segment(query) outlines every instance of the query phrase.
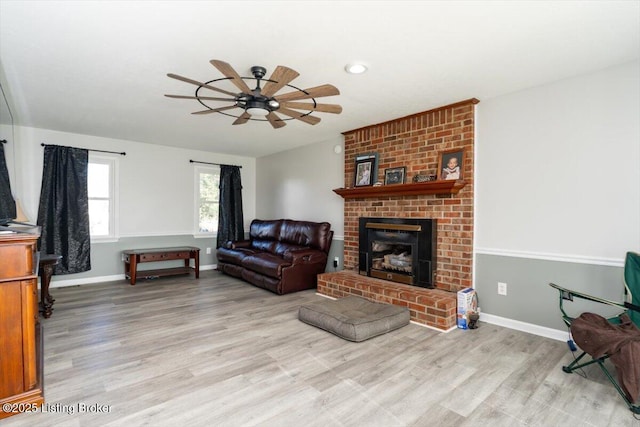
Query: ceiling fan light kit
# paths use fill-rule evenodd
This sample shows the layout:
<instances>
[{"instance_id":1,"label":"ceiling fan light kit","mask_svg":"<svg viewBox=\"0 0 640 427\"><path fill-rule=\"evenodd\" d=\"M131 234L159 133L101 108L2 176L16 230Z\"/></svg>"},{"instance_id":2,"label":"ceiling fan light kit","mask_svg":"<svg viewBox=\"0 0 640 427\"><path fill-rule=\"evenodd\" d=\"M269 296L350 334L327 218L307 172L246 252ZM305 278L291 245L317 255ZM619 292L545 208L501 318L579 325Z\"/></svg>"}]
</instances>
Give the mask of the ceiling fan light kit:
<instances>
[{"instance_id":1,"label":"ceiling fan light kit","mask_svg":"<svg viewBox=\"0 0 640 427\"><path fill-rule=\"evenodd\" d=\"M264 108L261 106L258 106L254 107L247 107L245 111L252 116L256 116L265 117L269 114L269 110Z\"/></svg>"},{"instance_id":2,"label":"ceiling fan light kit","mask_svg":"<svg viewBox=\"0 0 640 427\"><path fill-rule=\"evenodd\" d=\"M208 109L201 111L197 111L191 114L200 114L218 113L237 118L232 124L237 125L243 124L250 120L266 121L270 123L273 128L277 129L286 125L285 120L297 120L313 125L320 122L320 118L310 115L314 112L321 112L337 114L342 113L342 106L335 104L318 104L315 98L338 95L340 90L331 85L327 84L306 89L301 89L289 83L300 75L297 72L284 66L277 66L269 78L264 78L267 71L264 67L256 66L251 67L252 77L241 77L228 63L218 60L211 60L210 63L222 73L225 77L203 82L198 81L174 74L167 74L168 77L197 86L194 96L176 95L164 95L170 98L181 99L194 99ZM226 80L230 81L241 92L235 93L213 85ZM218 107L212 107L205 102L231 102L234 104ZM217 97L207 96L206 90L212 91L226 95L228 97ZM241 109L245 111L238 116L225 112L234 109ZM256 80L256 87L252 90L244 80ZM288 87L294 90L279 95L278 91ZM312 102L295 102L300 100L309 100ZM277 114L281 114L289 118L282 118Z\"/></svg>"}]
</instances>

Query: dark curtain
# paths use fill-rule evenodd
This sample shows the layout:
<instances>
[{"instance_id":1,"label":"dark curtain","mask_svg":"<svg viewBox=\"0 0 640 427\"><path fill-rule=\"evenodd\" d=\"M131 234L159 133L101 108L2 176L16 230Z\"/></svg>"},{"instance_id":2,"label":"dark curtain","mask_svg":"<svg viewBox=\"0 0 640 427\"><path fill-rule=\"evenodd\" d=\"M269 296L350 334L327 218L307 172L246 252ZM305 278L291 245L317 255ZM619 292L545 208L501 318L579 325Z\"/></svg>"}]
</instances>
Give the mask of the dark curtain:
<instances>
[{"instance_id":1,"label":"dark curtain","mask_svg":"<svg viewBox=\"0 0 640 427\"><path fill-rule=\"evenodd\" d=\"M0 220L13 219L16 217L16 209L15 202L12 196L10 180L5 155L4 144L0 142Z\"/></svg>"},{"instance_id":2,"label":"dark curtain","mask_svg":"<svg viewBox=\"0 0 640 427\"><path fill-rule=\"evenodd\" d=\"M219 247L229 240L244 240L242 197L242 189L240 169L238 166L221 165L219 188L219 215L217 241L217 247Z\"/></svg>"},{"instance_id":3,"label":"dark curtain","mask_svg":"<svg viewBox=\"0 0 640 427\"><path fill-rule=\"evenodd\" d=\"M90 256L90 236L88 202L88 150L59 146L45 146L42 184L37 224L41 227L40 249L41 253L62 255L61 261L54 268L54 274L66 274L83 272L91 269Z\"/></svg>"}]
</instances>

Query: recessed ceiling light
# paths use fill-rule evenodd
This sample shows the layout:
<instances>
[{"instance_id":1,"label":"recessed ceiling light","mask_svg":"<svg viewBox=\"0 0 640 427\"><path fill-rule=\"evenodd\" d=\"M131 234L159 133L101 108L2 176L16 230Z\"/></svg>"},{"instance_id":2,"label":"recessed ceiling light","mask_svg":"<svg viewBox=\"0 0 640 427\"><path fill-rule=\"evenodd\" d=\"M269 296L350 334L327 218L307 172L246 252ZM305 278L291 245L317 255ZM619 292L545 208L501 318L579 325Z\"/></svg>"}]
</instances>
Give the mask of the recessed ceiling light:
<instances>
[{"instance_id":1,"label":"recessed ceiling light","mask_svg":"<svg viewBox=\"0 0 640 427\"><path fill-rule=\"evenodd\" d=\"M345 70L347 73L354 74L361 74L367 71L367 67L363 64L359 63L350 63L352 64L348 64L345 66Z\"/></svg>"}]
</instances>

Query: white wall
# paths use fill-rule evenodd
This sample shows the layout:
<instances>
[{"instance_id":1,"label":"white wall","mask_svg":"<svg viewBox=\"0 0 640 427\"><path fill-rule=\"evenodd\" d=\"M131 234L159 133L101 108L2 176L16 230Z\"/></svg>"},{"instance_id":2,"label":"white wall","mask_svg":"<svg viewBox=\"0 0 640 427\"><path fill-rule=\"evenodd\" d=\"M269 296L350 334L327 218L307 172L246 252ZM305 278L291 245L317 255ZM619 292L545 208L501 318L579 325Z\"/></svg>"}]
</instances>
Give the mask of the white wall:
<instances>
[{"instance_id":1,"label":"white wall","mask_svg":"<svg viewBox=\"0 0 640 427\"><path fill-rule=\"evenodd\" d=\"M477 253L526 255L535 258L573 260L619 266L627 250L640 251L640 62L635 62L602 71L491 99L482 99L477 108L476 181L476 249Z\"/></svg>"},{"instance_id":2,"label":"white wall","mask_svg":"<svg viewBox=\"0 0 640 427\"><path fill-rule=\"evenodd\" d=\"M43 150L42 143L121 152L126 152L126 156L117 156L119 171L119 207L117 216L120 236L155 236L185 234L192 234L194 230L194 164L188 163L190 159L202 161L238 165L242 166L243 204L246 227L255 216L256 173L254 158L218 154L130 141L66 133L43 129L15 126L16 182L12 183L15 195L22 200L26 212L32 221L36 222L42 176Z\"/></svg>"},{"instance_id":3,"label":"white wall","mask_svg":"<svg viewBox=\"0 0 640 427\"><path fill-rule=\"evenodd\" d=\"M490 99L482 99L477 107L476 170L476 214L474 283L482 310L481 320L564 340L568 337L558 309L558 292L547 285L552 282L564 287L615 301L621 301L623 296L623 264L626 251L640 251L640 63L636 62ZM565 306L573 316L585 311L582 304L568 302ZM497 295L497 282L508 283L507 296ZM586 310L608 315L602 306L593 304Z\"/></svg>"},{"instance_id":4,"label":"white wall","mask_svg":"<svg viewBox=\"0 0 640 427\"><path fill-rule=\"evenodd\" d=\"M343 239L344 231L344 200L331 190L344 187L344 149L339 153L334 152L335 145L344 148L343 136L337 136L335 140L305 146L257 159L257 218L266 219L286 218L319 222L326 221L330 223L335 234L334 239Z\"/></svg>"}]
</instances>

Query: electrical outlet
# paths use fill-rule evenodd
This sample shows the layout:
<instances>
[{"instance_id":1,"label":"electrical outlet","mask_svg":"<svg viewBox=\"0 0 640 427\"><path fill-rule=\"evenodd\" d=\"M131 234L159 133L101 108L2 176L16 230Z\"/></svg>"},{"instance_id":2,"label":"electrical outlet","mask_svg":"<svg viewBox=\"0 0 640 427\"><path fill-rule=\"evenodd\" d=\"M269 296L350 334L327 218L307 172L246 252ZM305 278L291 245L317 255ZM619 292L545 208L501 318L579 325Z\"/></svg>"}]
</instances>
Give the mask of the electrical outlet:
<instances>
[{"instance_id":1,"label":"electrical outlet","mask_svg":"<svg viewBox=\"0 0 640 427\"><path fill-rule=\"evenodd\" d=\"M337 268L339 265L339 257L334 257L334 261L333 262L334 268Z\"/></svg>"},{"instance_id":2,"label":"electrical outlet","mask_svg":"<svg viewBox=\"0 0 640 427\"><path fill-rule=\"evenodd\" d=\"M206 249L206 254L211 254L211 252L212 248L208 247Z\"/></svg>"},{"instance_id":3,"label":"electrical outlet","mask_svg":"<svg viewBox=\"0 0 640 427\"><path fill-rule=\"evenodd\" d=\"M499 282L498 283L498 294L501 295L507 295L507 283Z\"/></svg>"}]
</instances>

